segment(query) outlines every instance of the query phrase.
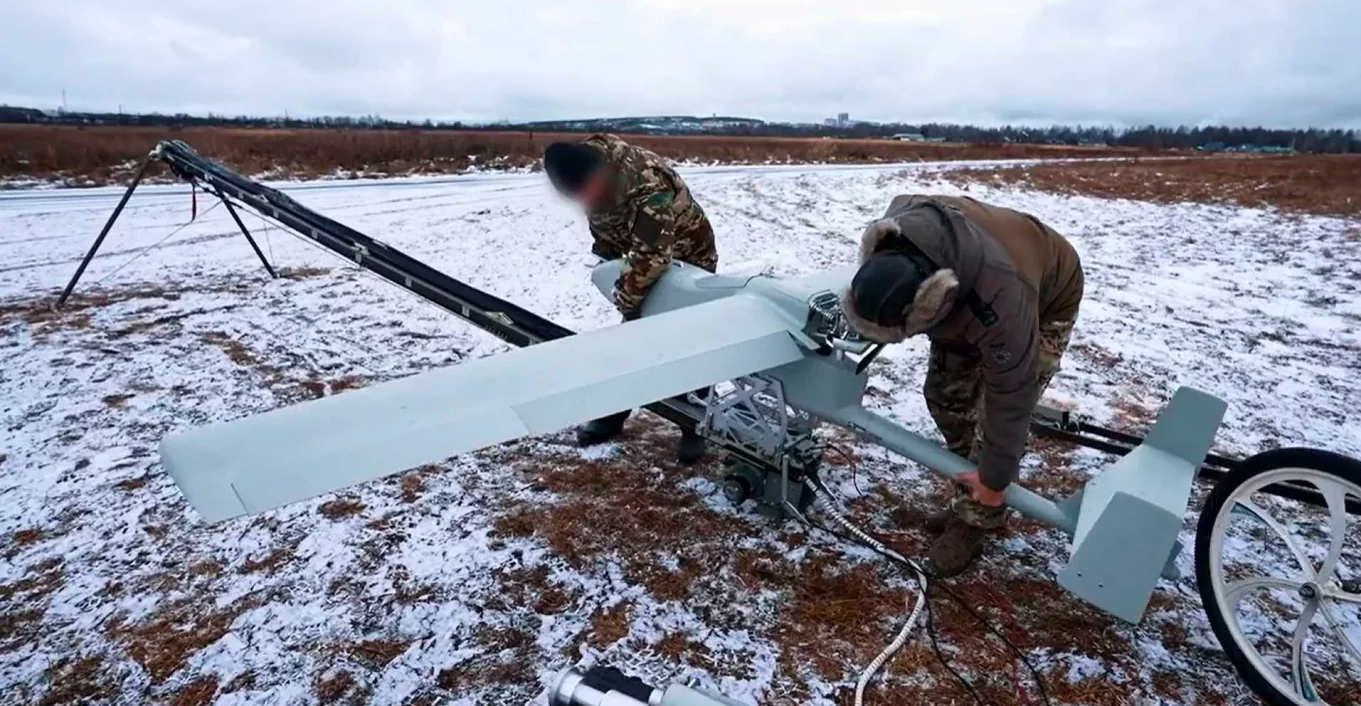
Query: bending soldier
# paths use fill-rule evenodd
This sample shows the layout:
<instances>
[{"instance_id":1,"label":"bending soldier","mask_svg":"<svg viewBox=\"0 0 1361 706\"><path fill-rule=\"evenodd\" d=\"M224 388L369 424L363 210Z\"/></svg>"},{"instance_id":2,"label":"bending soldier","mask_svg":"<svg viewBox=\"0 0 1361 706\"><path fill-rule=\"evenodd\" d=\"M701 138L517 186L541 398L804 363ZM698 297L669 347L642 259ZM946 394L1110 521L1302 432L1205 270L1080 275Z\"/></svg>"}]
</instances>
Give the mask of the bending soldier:
<instances>
[{"instance_id":1,"label":"bending soldier","mask_svg":"<svg viewBox=\"0 0 1361 706\"><path fill-rule=\"evenodd\" d=\"M711 224L681 178L660 156L610 135L597 135L580 142L560 142L550 145L544 153L544 168L556 189L584 207L593 241L592 252L604 259L624 259L624 273L615 285L615 303L625 321L639 317L646 295L674 259L714 272L718 261ZM606 442L618 436L630 412L626 411L593 421L577 429L578 444L585 446ZM679 461L692 464L702 457L706 445L693 430L685 429L678 450Z\"/></svg>"},{"instance_id":2,"label":"bending soldier","mask_svg":"<svg viewBox=\"0 0 1361 706\"><path fill-rule=\"evenodd\" d=\"M924 393L928 407L950 450L977 463L977 471L964 477L947 509L927 519L928 529L938 535L927 553L934 570L943 577L960 573L981 553L988 533L1005 525L1005 489L1016 480L1026 446L1031 416L1039 398L1058 369L1079 310L1085 282L1079 258L1069 241L1031 215L961 197L912 195L894 198L884 218L865 230L860 249L860 267L842 301L849 320L863 336L886 344L924 333L931 343Z\"/></svg>"}]
</instances>

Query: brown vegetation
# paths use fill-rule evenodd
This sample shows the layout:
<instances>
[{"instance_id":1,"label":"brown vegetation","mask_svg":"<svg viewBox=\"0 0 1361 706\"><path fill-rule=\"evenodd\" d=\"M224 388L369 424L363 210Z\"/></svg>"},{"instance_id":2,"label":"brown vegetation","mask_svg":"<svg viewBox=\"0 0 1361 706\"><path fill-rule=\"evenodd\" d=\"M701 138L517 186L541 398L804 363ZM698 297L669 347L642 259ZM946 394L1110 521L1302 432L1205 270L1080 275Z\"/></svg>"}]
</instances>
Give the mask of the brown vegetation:
<instances>
[{"instance_id":1,"label":"brown vegetation","mask_svg":"<svg viewBox=\"0 0 1361 706\"><path fill-rule=\"evenodd\" d=\"M254 605L244 600L226 611L205 613L202 606L190 601L165 606L149 619L134 625L127 625L118 616L111 620L106 632L112 638L122 643L131 657L147 671L153 684L163 682L185 665L194 653L212 644L225 635L231 624L240 613Z\"/></svg>"},{"instance_id":2,"label":"brown vegetation","mask_svg":"<svg viewBox=\"0 0 1361 706\"><path fill-rule=\"evenodd\" d=\"M214 701L219 687L219 679L214 675L208 675L195 679L178 692L170 701L171 706L206 706Z\"/></svg>"},{"instance_id":3,"label":"brown vegetation","mask_svg":"<svg viewBox=\"0 0 1361 706\"><path fill-rule=\"evenodd\" d=\"M50 559L28 566L23 578L11 583L0 584L0 650L8 649L12 646L32 639L40 629L42 620L50 601L50 596L64 585L66 578L63 561L59 559Z\"/></svg>"},{"instance_id":4,"label":"brown vegetation","mask_svg":"<svg viewBox=\"0 0 1361 706\"><path fill-rule=\"evenodd\" d=\"M350 672L341 670L332 675L317 679L314 688L319 702L323 704L330 704L335 703L351 693L357 685L355 678Z\"/></svg>"},{"instance_id":5,"label":"brown vegetation","mask_svg":"<svg viewBox=\"0 0 1361 706\"><path fill-rule=\"evenodd\" d=\"M45 538L47 533L40 529L27 529L14 532L12 536L14 543L20 546L25 546L33 544Z\"/></svg>"},{"instance_id":6,"label":"brown vegetation","mask_svg":"<svg viewBox=\"0 0 1361 706\"><path fill-rule=\"evenodd\" d=\"M102 657L91 656L63 659L52 665L48 670L53 686L38 703L42 706L56 706L66 704L88 704L113 698L117 693L117 683L107 679L106 666Z\"/></svg>"},{"instance_id":7,"label":"brown vegetation","mask_svg":"<svg viewBox=\"0 0 1361 706\"><path fill-rule=\"evenodd\" d=\"M1219 203L1253 207L1273 206L1291 212L1348 217L1361 216L1361 155L1301 155L1264 157L1220 156L1181 160L1116 161L1036 165L1011 168L949 172L944 177L961 184L979 182L995 185L1019 184L1046 191L1170 203L1182 202Z\"/></svg>"},{"instance_id":8,"label":"brown vegetation","mask_svg":"<svg viewBox=\"0 0 1361 706\"><path fill-rule=\"evenodd\" d=\"M411 640L369 640L355 644L352 648L352 652L356 659L375 670L381 670L406 651L411 644Z\"/></svg>"},{"instance_id":9,"label":"brown vegetation","mask_svg":"<svg viewBox=\"0 0 1361 706\"><path fill-rule=\"evenodd\" d=\"M200 152L247 174L267 173L282 177L313 177L337 173L360 174L453 173L477 166L530 167L536 164L544 148L552 141L582 139L583 134L470 131L376 130L314 130L142 127L96 127L1 125L0 130L0 177L26 177L80 184L100 184L128 179L142 158L161 139L183 139ZM627 138L670 159L727 163L845 163L1060 157L1129 156L1144 152L1127 148L1059 146L916 143L887 140L858 140L716 136L634 136Z\"/></svg>"},{"instance_id":10,"label":"brown vegetation","mask_svg":"<svg viewBox=\"0 0 1361 706\"><path fill-rule=\"evenodd\" d=\"M322 504L318 510L322 515L332 520L341 520L362 512L366 506L356 497L338 497Z\"/></svg>"}]
</instances>

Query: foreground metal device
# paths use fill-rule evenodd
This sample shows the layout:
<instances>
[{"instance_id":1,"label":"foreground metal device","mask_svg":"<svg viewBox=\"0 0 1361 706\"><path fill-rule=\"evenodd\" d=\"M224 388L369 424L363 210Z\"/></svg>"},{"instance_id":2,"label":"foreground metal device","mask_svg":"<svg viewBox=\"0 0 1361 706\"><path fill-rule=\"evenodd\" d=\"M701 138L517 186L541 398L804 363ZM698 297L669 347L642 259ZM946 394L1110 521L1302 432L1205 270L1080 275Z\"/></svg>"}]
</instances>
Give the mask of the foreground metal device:
<instances>
[{"instance_id":1,"label":"foreground metal device","mask_svg":"<svg viewBox=\"0 0 1361 706\"><path fill-rule=\"evenodd\" d=\"M594 667L587 669L572 667L563 672L549 692L549 706L747 706L737 701L680 683L673 683L662 689L654 688L641 680L627 676L612 667Z\"/></svg>"}]
</instances>

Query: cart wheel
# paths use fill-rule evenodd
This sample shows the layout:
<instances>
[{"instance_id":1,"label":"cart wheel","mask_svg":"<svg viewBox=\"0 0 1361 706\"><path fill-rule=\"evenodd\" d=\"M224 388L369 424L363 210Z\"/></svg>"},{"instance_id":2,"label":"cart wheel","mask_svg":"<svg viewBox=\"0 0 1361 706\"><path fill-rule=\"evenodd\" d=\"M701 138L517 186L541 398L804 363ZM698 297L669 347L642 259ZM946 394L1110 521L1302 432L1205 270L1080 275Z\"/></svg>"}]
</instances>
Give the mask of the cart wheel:
<instances>
[{"instance_id":1,"label":"cart wheel","mask_svg":"<svg viewBox=\"0 0 1361 706\"><path fill-rule=\"evenodd\" d=\"M1270 451L1249 458L1214 487L1198 520L1195 556L1198 590L1215 634L1243 681L1271 706L1335 703L1352 698L1361 673L1361 520L1348 514L1348 501L1361 503L1361 461L1326 451L1294 448ZM1268 486L1284 483L1312 493L1319 504L1284 498L1263 491Z\"/></svg>"},{"instance_id":2,"label":"cart wheel","mask_svg":"<svg viewBox=\"0 0 1361 706\"><path fill-rule=\"evenodd\" d=\"M735 473L727 476L723 479L722 490L725 497L735 506L739 506L748 499L752 497L752 489L749 481L741 475Z\"/></svg>"}]
</instances>

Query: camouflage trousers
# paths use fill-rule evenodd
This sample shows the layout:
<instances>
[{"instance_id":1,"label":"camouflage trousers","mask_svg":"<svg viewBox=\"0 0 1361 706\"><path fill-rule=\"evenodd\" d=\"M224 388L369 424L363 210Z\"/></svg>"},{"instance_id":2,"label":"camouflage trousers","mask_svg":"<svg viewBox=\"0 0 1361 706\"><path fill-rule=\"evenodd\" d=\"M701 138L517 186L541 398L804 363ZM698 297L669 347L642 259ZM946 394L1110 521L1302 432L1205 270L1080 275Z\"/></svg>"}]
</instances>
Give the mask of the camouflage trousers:
<instances>
[{"instance_id":1,"label":"camouflage trousers","mask_svg":"<svg viewBox=\"0 0 1361 706\"><path fill-rule=\"evenodd\" d=\"M978 431L983 415L984 392L981 379L982 365L979 357L960 354L933 343L923 390L928 408L950 451L962 457L977 461L981 447L981 438ZM1060 368L1061 359L1068 346L1074 324L1074 320L1041 322L1039 332L1039 348L1036 373L1038 387L1041 395ZM1006 508L985 506L973 500L968 486L955 483L954 496L950 504L953 513L968 524L985 529L998 529L1006 523Z\"/></svg>"}]
</instances>

